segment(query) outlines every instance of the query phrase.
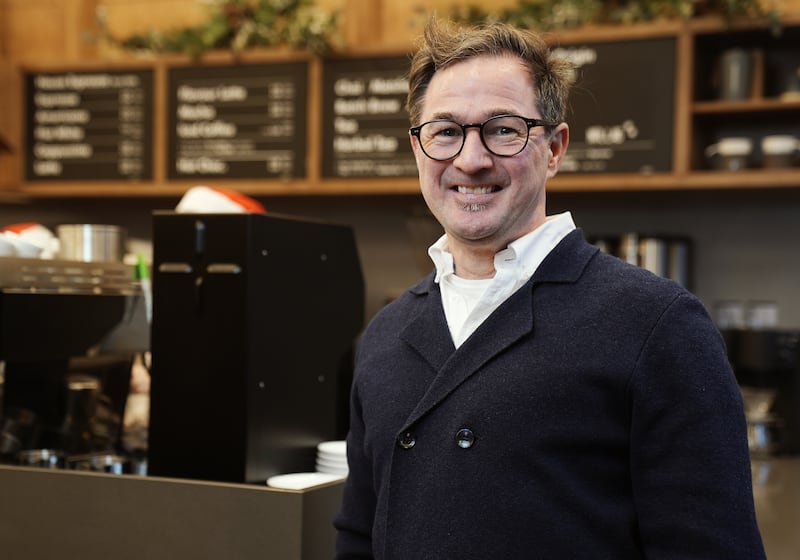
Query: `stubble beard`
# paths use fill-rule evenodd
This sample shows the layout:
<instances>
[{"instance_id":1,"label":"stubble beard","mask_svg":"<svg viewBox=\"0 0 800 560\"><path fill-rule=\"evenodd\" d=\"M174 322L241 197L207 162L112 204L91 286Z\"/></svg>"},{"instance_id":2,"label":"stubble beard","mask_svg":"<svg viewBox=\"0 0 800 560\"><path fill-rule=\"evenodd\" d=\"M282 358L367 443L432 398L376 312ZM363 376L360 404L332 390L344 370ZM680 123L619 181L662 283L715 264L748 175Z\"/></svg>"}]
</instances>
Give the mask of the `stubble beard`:
<instances>
[{"instance_id":1,"label":"stubble beard","mask_svg":"<svg viewBox=\"0 0 800 560\"><path fill-rule=\"evenodd\" d=\"M482 203L466 203L461 205L461 210L472 213L480 212L486 209L487 205Z\"/></svg>"}]
</instances>

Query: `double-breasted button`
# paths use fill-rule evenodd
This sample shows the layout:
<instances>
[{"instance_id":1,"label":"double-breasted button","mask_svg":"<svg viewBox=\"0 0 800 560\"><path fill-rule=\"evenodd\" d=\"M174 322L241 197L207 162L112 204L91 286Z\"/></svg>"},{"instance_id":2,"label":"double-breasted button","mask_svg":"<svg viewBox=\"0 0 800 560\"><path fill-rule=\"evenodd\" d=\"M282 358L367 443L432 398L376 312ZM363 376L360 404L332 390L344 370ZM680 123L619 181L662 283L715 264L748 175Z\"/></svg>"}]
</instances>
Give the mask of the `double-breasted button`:
<instances>
[{"instance_id":1,"label":"double-breasted button","mask_svg":"<svg viewBox=\"0 0 800 560\"><path fill-rule=\"evenodd\" d=\"M404 449L411 449L415 445L416 441L414 432L407 431L399 436L398 441L399 445Z\"/></svg>"},{"instance_id":2,"label":"double-breasted button","mask_svg":"<svg viewBox=\"0 0 800 560\"><path fill-rule=\"evenodd\" d=\"M475 435L472 430L466 428L462 428L456 433L455 438L456 443L460 448L465 449L472 447L475 442Z\"/></svg>"}]
</instances>

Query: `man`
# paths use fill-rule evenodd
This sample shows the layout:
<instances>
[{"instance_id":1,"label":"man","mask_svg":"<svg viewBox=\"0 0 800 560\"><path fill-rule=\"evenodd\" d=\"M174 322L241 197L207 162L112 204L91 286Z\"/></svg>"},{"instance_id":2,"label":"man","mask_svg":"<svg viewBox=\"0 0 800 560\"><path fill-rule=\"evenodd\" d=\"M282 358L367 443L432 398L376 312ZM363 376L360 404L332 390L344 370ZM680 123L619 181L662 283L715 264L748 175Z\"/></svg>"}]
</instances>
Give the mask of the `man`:
<instances>
[{"instance_id":1,"label":"man","mask_svg":"<svg viewBox=\"0 0 800 560\"><path fill-rule=\"evenodd\" d=\"M719 334L700 302L680 286L601 252L586 242L568 214L545 216L545 183L558 172L569 142L569 130L563 119L572 74L567 62L552 58L546 44L534 35L499 24L464 31L432 21L411 64L408 106L413 126L410 131L423 197L446 233L429 250L437 271L379 312L363 334L357 354L348 449L350 472L338 518L337 558L415 559L752 559L765 557L754 514L745 423L740 395Z\"/></svg>"}]
</instances>

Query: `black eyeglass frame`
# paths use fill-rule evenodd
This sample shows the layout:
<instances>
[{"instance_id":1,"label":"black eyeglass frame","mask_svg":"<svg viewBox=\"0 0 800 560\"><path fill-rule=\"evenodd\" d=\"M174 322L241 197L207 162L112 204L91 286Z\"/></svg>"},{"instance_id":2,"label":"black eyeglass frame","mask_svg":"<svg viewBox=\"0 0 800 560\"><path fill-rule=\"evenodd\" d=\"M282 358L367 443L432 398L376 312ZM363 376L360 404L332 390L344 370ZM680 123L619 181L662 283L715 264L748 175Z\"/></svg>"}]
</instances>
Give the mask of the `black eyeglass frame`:
<instances>
[{"instance_id":1,"label":"black eyeglass frame","mask_svg":"<svg viewBox=\"0 0 800 560\"><path fill-rule=\"evenodd\" d=\"M435 119L416 126L410 127L409 132L419 140L420 147L425 155L429 158L435 161L445 161L456 158L461 152L465 144L467 131L468 128L478 128L479 132L479 136L483 145L489 153L499 157L512 157L517 155L525 149L530 138L530 129L538 126L551 127L557 126L559 123L540 119L523 117L519 115L511 114L503 114L493 116L480 123L469 123L465 124L459 123L450 119ZM512 117L522 119L525 123L527 127L527 135L525 141L517 152L510 154L497 154L488 146L484 137L483 131L486 124L495 119ZM462 143L456 153L449 157L443 158L437 158L433 157L426 152L420 135L422 129L425 125L437 122L450 122L458 126L462 129Z\"/></svg>"}]
</instances>

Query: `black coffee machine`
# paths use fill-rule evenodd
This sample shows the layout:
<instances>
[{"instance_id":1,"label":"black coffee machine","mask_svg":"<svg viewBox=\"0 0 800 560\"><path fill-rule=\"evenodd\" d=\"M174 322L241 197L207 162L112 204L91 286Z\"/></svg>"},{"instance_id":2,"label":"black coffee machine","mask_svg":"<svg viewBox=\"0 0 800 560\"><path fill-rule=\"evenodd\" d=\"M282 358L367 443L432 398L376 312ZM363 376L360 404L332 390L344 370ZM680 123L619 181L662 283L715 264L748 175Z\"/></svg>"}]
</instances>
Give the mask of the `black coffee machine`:
<instances>
[{"instance_id":1,"label":"black coffee machine","mask_svg":"<svg viewBox=\"0 0 800 560\"><path fill-rule=\"evenodd\" d=\"M0 262L0 364L3 382L0 386L0 462L16 463L25 451L47 450L52 458L101 451L115 451L118 445L130 379L130 370L134 355L149 348L149 334L143 315L143 300L140 288L134 281L131 268L121 263L96 263L4 257Z\"/></svg>"},{"instance_id":2,"label":"black coffee machine","mask_svg":"<svg viewBox=\"0 0 800 560\"><path fill-rule=\"evenodd\" d=\"M800 331L790 330L744 330L724 330L723 335L726 341L730 361L743 394L748 427L748 436L751 453L755 455L783 455L800 453Z\"/></svg>"},{"instance_id":3,"label":"black coffee machine","mask_svg":"<svg viewBox=\"0 0 800 560\"><path fill-rule=\"evenodd\" d=\"M148 475L244 483L262 483L273 474L314 470L318 442L343 438L346 432L353 346L364 320L364 286L353 232L350 227L273 214L191 214L155 212L154 231L152 354L148 462Z\"/></svg>"}]
</instances>

